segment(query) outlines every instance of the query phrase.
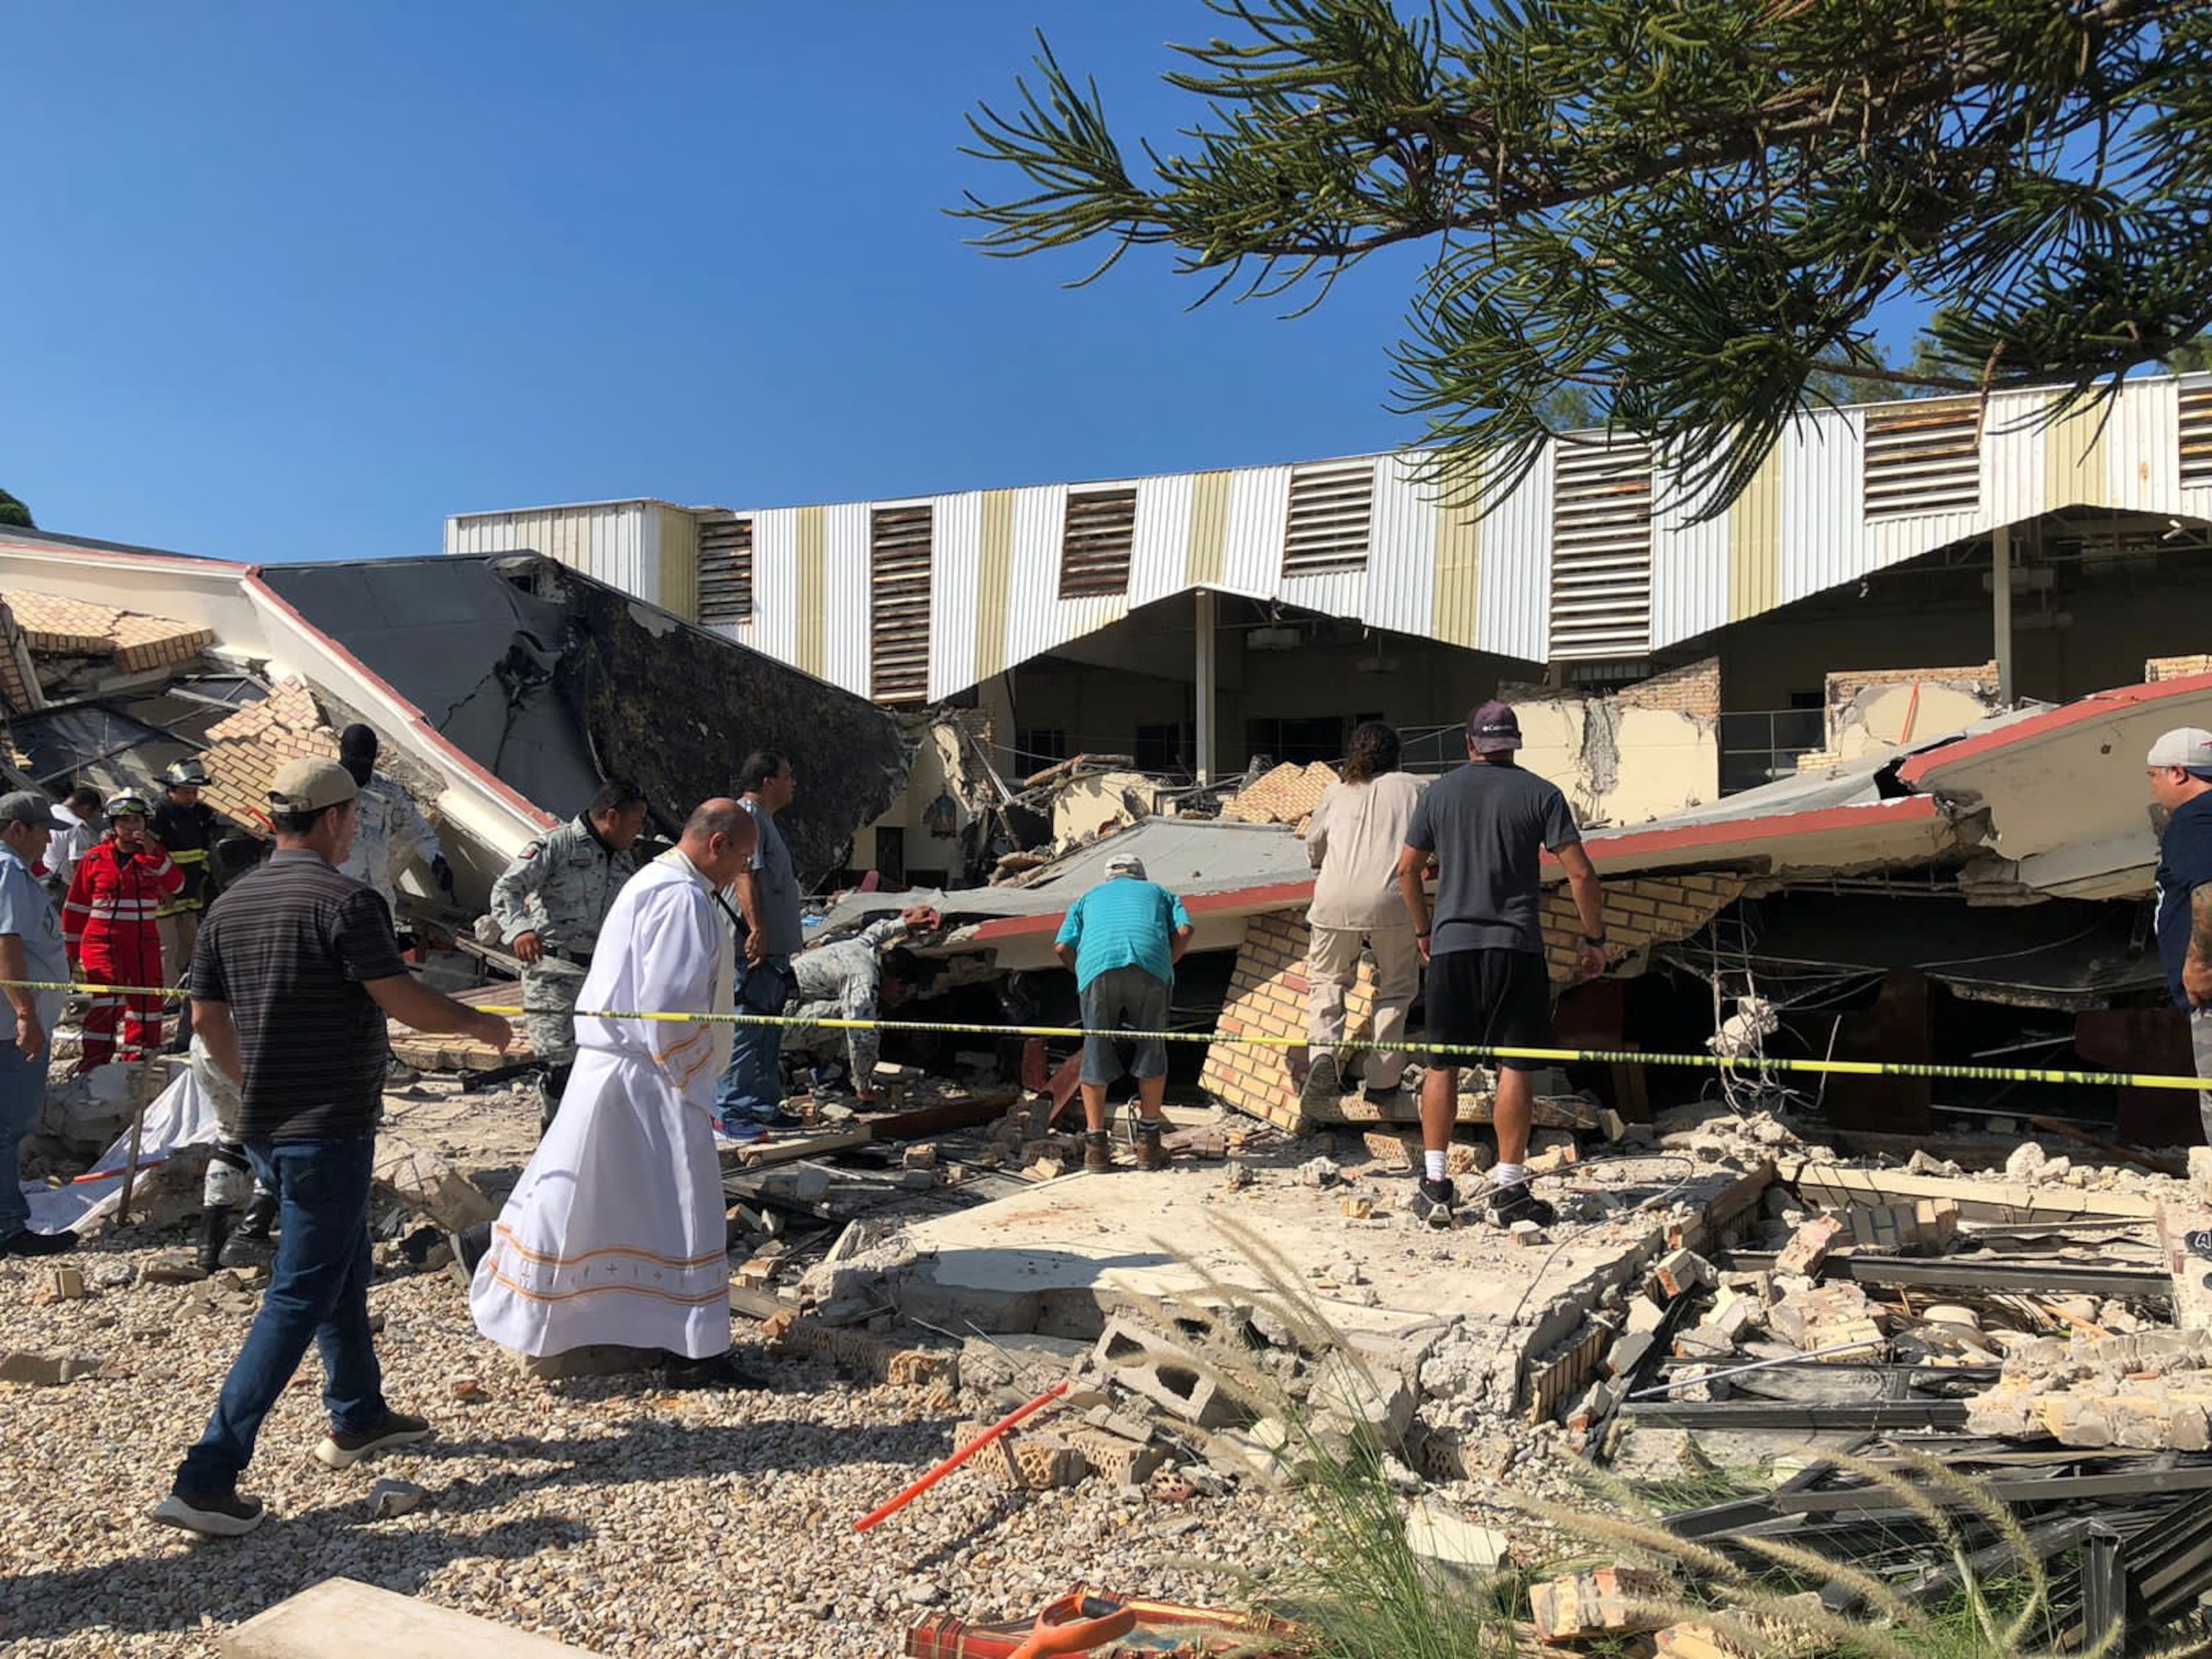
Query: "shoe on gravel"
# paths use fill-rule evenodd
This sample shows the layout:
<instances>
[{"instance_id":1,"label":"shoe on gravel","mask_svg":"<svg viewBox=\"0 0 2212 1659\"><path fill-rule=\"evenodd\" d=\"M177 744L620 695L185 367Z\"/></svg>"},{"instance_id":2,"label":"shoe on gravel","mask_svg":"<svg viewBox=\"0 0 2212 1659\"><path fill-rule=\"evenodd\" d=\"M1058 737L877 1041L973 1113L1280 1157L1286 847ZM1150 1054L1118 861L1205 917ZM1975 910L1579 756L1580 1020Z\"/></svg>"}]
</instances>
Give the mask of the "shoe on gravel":
<instances>
[{"instance_id":1,"label":"shoe on gravel","mask_svg":"<svg viewBox=\"0 0 2212 1659\"><path fill-rule=\"evenodd\" d=\"M1455 1193L1450 1179L1431 1180L1425 1177L1419 1181L1413 1208L1417 1216L1432 1229L1447 1230L1453 1226Z\"/></svg>"},{"instance_id":2,"label":"shoe on gravel","mask_svg":"<svg viewBox=\"0 0 2212 1659\"><path fill-rule=\"evenodd\" d=\"M1519 1182L1493 1190L1489 1200L1491 1219L1497 1227L1510 1229L1519 1222L1528 1221L1542 1229L1555 1224L1559 1217L1553 1206L1534 1195L1527 1182Z\"/></svg>"},{"instance_id":3,"label":"shoe on gravel","mask_svg":"<svg viewBox=\"0 0 2212 1659\"><path fill-rule=\"evenodd\" d=\"M1324 1116L1337 1105L1342 1089L1342 1071L1334 1051L1324 1048L1314 1055L1300 1092L1300 1108L1309 1116Z\"/></svg>"},{"instance_id":4,"label":"shoe on gravel","mask_svg":"<svg viewBox=\"0 0 2212 1659\"><path fill-rule=\"evenodd\" d=\"M80 1243L79 1235L71 1230L44 1234L26 1228L11 1236L0 1249L0 1254L28 1258L52 1256L74 1252Z\"/></svg>"},{"instance_id":5,"label":"shoe on gravel","mask_svg":"<svg viewBox=\"0 0 2212 1659\"><path fill-rule=\"evenodd\" d=\"M1094 1133L1086 1132L1084 1136L1083 1169L1085 1173L1109 1173L1115 1168L1109 1139L1104 1132Z\"/></svg>"},{"instance_id":6,"label":"shoe on gravel","mask_svg":"<svg viewBox=\"0 0 2212 1659\"><path fill-rule=\"evenodd\" d=\"M356 1432L333 1431L315 1448L314 1456L331 1469L343 1469L386 1451L426 1440L434 1431L426 1419L388 1410L381 1422L370 1430Z\"/></svg>"},{"instance_id":7,"label":"shoe on gravel","mask_svg":"<svg viewBox=\"0 0 2212 1659\"><path fill-rule=\"evenodd\" d=\"M235 1491L197 1492L177 1488L150 1513L153 1521L208 1536L233 1537L253 1531L265 1516L265 1508L261 1499L241 1495Z\"/></svg>"}]
</instances>

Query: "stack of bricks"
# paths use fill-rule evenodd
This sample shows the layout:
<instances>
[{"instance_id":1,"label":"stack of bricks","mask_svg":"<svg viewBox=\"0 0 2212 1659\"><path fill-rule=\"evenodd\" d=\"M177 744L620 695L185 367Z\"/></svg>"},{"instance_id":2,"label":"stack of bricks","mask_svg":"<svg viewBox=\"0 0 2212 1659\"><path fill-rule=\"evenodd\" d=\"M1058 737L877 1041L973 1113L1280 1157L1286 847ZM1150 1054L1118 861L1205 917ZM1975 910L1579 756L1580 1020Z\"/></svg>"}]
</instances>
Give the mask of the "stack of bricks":
<instances>
[{"instance_id":1,"label":"stack of bricks","mask_svg":"<svg viewBox=\"0 0 2212 1659\"><path fill-rule=\"evenodd\" d=\"M1653 945L1681 940L1703 929L1717 913L1742 896L1744 881L1733 876L1694 874L1646 877L1604 884L1604 914L1609 961L1641 960ZM1547 892L1541 915L1549 975L1555 984L1567 984L1574 976L1577 949L1583 931L1570 890L1563 883Z\"/></svg>"},{"instance_id":2,"label":"stack of bricks","mask_svg":"<svg viewBox=\"0 0 2212 1659\"><path fill-rule=\"evenodd\" d=\"M1669 1586L1662 1575L1647 1569L1618 1566L1532 1585L1529 1591L1532 1621L1541 1641L1553 1644L1576 1643L1654 1631L1673 1621L1664 1605L1669 1599Z\"/></svg>"},{"instance_id":3,"label":"stack of bricks","mask_svg":"<svg viewBox=\"0 0 2212 1659\"><path fill-rule=\"evenodd\" d=\"M1257 1036L1296 1040L1307 1030L1309 929L1299 912L1283 911L1249 919L1218 1026L1224 1037ZM1644 878L1606 884L1605 913L1609 958L1615 963L1641 958L1653 945L1687 938L1741 895L1745 883L1735 876L1699 875ZM1292 1067L1295 1049L1279 1043L1251 1044L1230 1041L1209 1045L1200 1085L1224 1103L1293 1132L1304 1129ZM1557 985L1571 981L1581 924L1564 884L1547 894L1542 915L1548 971ZM1374 1000L1371 966L1363 959L1357 982L1346 1000L1346 1030L1355 1039L1370 1037Z\"/></svg>"},{"instance_id":4,"label":"stack of bricks","mask_svg":"<svg viewBox=\"0 0 2212 1659\"><path fill-rule=\"evenodd\" d=\"M1855 1284L1840 1282L1784 1297L1767 1311L1768 1327L1796 1345L1802 1352L1811 1354L1850 1345L1859 1345L1851 1351L1824 1356L1832 1363L1863 1364L1880 1355L1886 1344L1877 1310L1863 1291Z\"/></svg>"},{"instance_id":5,"label":"stack of bricks","mask_svg":"<svg viewBox=\"0 0 2212 1659\"><path fill-rule=\"evenodd\" d=\"M3 599L0 601L0 700L9 714L28 714L44 707L46 701L38 679L27 635Z\"/></svg>"},{"instance_id":6,"label":"stack of bricks","mask_svg":"<svg viewBox=\"0 0 2212 1659\"><path fill-rule=\"evenodd\" d=\"M212 781L203 796L216 811L245 827L268 827L266 796L279 768L298 758L336 758L337 744L312 694L303 682L295 679L279 682L268 696L209 728L210 748L205 757Z\"/></svg>"},{"instance_id":7,"label":"stack of bricks","mask_svg":"<svg viewBox=\"0 0 2212 1659\"><path fill-rule=\"evenodd\" d=\"M1299 825L1310 817L1328 787L1340 780L1337 773L1325 763L1317 763L1304 767L1285 762L1224 804L1220 813L1224 819L1257 824L1277 823Z\"/></svg>"},{"instance_id":8,"label":"stack of bricks","mask_svg":"<svg viewBox=\"0 0 2212 1659\"><path fill-rule=\"evenodd\" d=\"M1218 1025L1223 1036L1261 1036L1301 1040L1308 1030L1306 961L1310 934L1303 916L1293 910L1250 917ZM1200 1084L1223 1103L1295 1133L1304 1127L1291 1065L1295 1049L1282 1043L1248 1044L1231 1041L1209 1044ZM1370 1036L1374 995L1371 965L1363 957L1356 984L1346 999L1346 1030L1353 1037Z\"/></svg>"},{"instance_id":9,"label":"stack of bricks","mask_svg":"<svg viewBox=\"0 0 2212 1659\"><path fill-rule=\"evenodd\" d=\"M2146 661L2144 673L2146 682L2153 683L2212 674L2212 655L2198 654L2154 659Z\"/></svg>"},{"instance_id":10,"label":"stack of bricks","mask_svg":"<svg viewBox=\"0 0 2212 1659\"><path fill-rule=\"evenodd\" d=\"M111 635L118 666L133 672L189 662L216 642L213 630L161 617L125 613L119 617Z\"/></svg>"},{"instance_id":11,"label":"stack of bricks","mask_svg":"<svg viewBox=\"0 0 2212 1659\"><path fill-rule=\"evenodd\" d=\"M1959 1205L1948 1200L1923 1200L1887 1206L1853 1208L1849 1212L1848 1224L1853 1244L1869 1252L1894 1255L1935 1255L1947 1249L1955 1236L1959 1220Z\"/></svg>"}]
</instances>

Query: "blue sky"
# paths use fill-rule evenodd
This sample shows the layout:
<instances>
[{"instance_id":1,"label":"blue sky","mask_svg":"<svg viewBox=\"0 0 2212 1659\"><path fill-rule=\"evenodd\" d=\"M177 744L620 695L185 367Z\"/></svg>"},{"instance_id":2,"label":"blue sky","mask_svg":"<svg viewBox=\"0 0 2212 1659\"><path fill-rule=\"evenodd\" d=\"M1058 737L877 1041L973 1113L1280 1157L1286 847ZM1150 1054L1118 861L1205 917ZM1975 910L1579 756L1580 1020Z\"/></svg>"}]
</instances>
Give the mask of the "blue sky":
<instances>
[{"instance_id":1,"label":"blue sky","mask_svg":"<svg viewBox=\"0 0 2212 1659\"><path fill-rule=\"evenodd\" d=\"M1314 315L1291 324L1261 304L1183 309L1200 289L1147 258L1079 292L1059 285L1085 263L986 259L942 212L966 185L1016 182L957 154L969 104L1008 97L1042 24L1067 63L1092 70L1124 123L1159 133L1182 112L1158 80L1166 40L1208 32L1200 0L866 0L831 7L398 1L370 6L44 3L9 10L8 256L0 270L8 372L0 408L0 481L52 530L261 562L434 552L447 513L647 494L742 507L1358 453L1416 438L1417 423L1387 410L1404 274L1363 272Z\"/></svg>"}]
</instances>

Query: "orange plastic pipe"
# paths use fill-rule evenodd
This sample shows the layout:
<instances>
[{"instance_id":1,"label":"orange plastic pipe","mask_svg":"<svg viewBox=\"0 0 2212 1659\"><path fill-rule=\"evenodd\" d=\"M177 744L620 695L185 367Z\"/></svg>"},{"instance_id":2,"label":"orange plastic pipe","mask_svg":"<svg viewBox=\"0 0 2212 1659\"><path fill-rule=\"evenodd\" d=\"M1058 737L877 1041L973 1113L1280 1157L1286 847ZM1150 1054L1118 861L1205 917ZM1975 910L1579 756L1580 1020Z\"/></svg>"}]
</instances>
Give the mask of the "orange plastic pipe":
<instances>
[{"instance_id":1,"label":"orange plastic pipe","mask_svg":"<svg viewBox=\"0 0 2212 1659\"><path fill-rule=\"evenodd\" d=\"M855 1531L866 1532L931 1488L963 1462L1028 1418L1060 1398L1073 1388L1073 1380L1060 1382L1043 1394L1011 1413L933 1468L928 1473L855 1523Z\"/></svg>"}]
</instances>

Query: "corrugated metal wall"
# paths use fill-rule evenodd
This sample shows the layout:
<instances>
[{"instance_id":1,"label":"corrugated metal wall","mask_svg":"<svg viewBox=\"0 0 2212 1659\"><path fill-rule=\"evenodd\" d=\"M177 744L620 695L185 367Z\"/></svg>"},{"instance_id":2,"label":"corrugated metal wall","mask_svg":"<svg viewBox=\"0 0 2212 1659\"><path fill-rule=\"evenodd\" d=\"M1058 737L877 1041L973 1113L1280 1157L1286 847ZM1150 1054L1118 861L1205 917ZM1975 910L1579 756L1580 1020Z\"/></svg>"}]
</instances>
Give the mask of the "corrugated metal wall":
<instances>
[{"instance_id":1,"label":"corrugated metal wall","mask_svg":"<svg viewBox=\"0 0 2212 1659\"><path fill-rule=\"evenodd\" d=\"M1377 455L1365 567L1285 577L1282 565L1292 468L1269 466L1127 480L1137 496L1127 595L1059 598L1068 488L1063 484L933 497L928 695L945 698L1121 619L1134 609L1199 587L1301 607L1537 664L1548 656L1553 461L1548 450L1519 487L1484 519L1445 504L1418 453ZM2003 524L2078 503L2212 517L2212 484L2183 490L2177 460L2179 381L2164 378L2130 383L2114 408L2045 423L2049 393L2012 393L1991 398L1980 439L1978 499L1971 508L1865 518L1865 407L1822 412L1790 426L1743 496L1712 522L1698 524L1663 465L1656 482L1651 550L1650 641L1663 649ZM870 689L869 515L878 502L756 512L754 616L735 638L865 696ZM641 501L477 515L448 520L447 551L478 554L530 547L690 617L696 609L696 526L682 508Z\"/></svg>"}]
</instances>

